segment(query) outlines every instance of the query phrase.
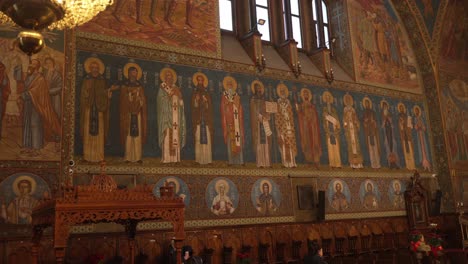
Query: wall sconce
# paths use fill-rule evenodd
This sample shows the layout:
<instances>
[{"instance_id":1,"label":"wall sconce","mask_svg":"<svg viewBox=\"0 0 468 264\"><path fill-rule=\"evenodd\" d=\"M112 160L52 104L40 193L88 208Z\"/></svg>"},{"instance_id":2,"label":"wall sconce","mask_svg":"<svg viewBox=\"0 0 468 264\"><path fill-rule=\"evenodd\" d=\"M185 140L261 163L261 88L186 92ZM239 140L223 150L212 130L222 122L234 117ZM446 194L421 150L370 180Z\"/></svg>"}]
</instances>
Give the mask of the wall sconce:
<instances>
[{"instance_id":1,"label":"wall sconce","mask_svg":"<svg viewBox=\"0 0 468 264\"><path fill-rule=\"evenodd\" d=\"M334 72L332 68L329 69L331 70L325 70L325 76L329 84L331 84L334 80Z\"/></svg>"},{"instance_id":2,"label":"wall sconce","mask_svg":"<svg viewBox=\"0 0 468 264\"><path fill-rule=\"evenodd\" d=\"M258 24L263 26L266 22L266 20L264 19L258 19Z\"/></svg>"},{"instance_id":3,"label":"wall sconce","mask_svg":"<svg viewBox=\"0 0 468 264\"><path fill-rule=\"evenodd\" d=\"M266 59L264 55L262 53L261 56L262 57L256 56L256 59L255 64L259 71L263 71L261 70L265 69L266 65Z\"/></svg>"},{"instance_id":4,"label":"wall sconce","mask_svg":"<svg viewBox=\"0 0 468 264\"><path fill-rule=\"evenodd\" d=\"M296 65L294 62L292 65L292 70L296 78L300 76L302 72L302 67L300 61L297 61Z\"/></svg>"}]
</instances>

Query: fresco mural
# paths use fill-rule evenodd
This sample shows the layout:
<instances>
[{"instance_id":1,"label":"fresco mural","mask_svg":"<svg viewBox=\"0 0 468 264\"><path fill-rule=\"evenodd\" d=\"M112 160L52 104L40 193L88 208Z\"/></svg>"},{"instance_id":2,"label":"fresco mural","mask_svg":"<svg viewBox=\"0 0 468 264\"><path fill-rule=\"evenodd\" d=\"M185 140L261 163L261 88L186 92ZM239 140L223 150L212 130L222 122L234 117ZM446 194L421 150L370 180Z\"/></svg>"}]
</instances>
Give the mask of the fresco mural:
<instances>
[{"instance_id":1,"label":"fresco mural","mask_svg":"<svg viewBox=\"0 0 468 264\"><path fill-rule=\"evenodd\" d=\"M368 210L378 210L380 205L381 197L377 184L374 181L370 180L366 180L361 183L359 192L360 198L361 203L364 208Z\"/></svg>"},{"instance_id":2,"label":"fresco mural","mask_svg":"<svg viewBox=\"0 0 468 264\"><path fill-rule=\"evenodd\" d=\"M420 84L420 78L414 53L408 39L408 36L389 0L377 0L373 1L363 0L348 0L348 10L351 21L351 34L353 47L355 72L356 80L363 83L376 85L398 90L420 94L422 91Z\"/></svg>"},{"instance_id":3,"label":"fresco mural","mask_svg":"<svg viewBox=\"0 0 468 264\"><path fill-rule=\"evenodd\" d=\"M0 204L1 206L0 223L20 224L31 224L31 219L32 209L37 205L39 200L41 199L50 197L51 193L49 187L45 181L37 175L30 173L16 173L3 180L0 184Z\"/></svg>"},{"instance_id":4,"label":"fresco mural","mask_svg":"<svg viewBox=\"0 0 468 264\"><path fill-rule=\"evenodd\" d=\"M431 36L434 28L435 21L436 21L440 3L440 0L415 0L416 4L420 11L422 15L427 29Z\"/></svg>"},{"instance_id":5,"label":"fresco mural","mask_svg":"<svg viewBox=\"0 0 468 264\"><path fill-rule=\"evenodd\" d=\"M174 194L179 197L182 198L185 204L186 208L188 208L190 204L190 198L191 200L190 191L187 185L183 180L176 176L168 176L159 180L155 185L153 189L153 194L158 197L160 197L160 187L165 186L172 186L174 191Z\"/></svg>"},{"instance_id":6,"label":"fresco mural","mask_svg":"<svg viewBox=\"0 0 468 264\"><path fill-rule=\"evenodd\" d=\"M236 186L230 179L223 177L219 177L212 180L208 185L206 191L206 200L207 206L211 211L214 214L218 216L225 216L233 214L238 206L239 198L239 194Z\"/></svg>"},{"instance_id":7,"label":"fresco mural","mask_svg":"<svg viewBox=\"0 0 468 264\"><path fill-rule=\"evenodd\" d=\"M279 190L279 185L270 179L266 178L261 178L256 181L252 187L251 196L251 200L254 207L258 213L264 216L268 216L278 214L282 198L280 188Z\"/></svg>"},{"instance_id":8,"label":"fresco mural","mask_svg":"<svg viewBox=\"0 0 468 264\"><path fill-rule=\"evenodd\" d=\"M348 210L349 207L351 202L351 195L350 190L347 183L345 181L338 179L333 179L328 185L327 191L328 195L328 198L330 206L334 211L338 212L342 212Z\"/></svg>"},{"instance_id":9,"label":"fresco mural","mask_svg":"<svg viewBox=\"0 0 468 264\"><path fill-rule=\"evenodd\" d=\"M439 51L441 66L441 68L448 71L461 73L467 77L468 73L467 67L468 63L468 18L466 14L468 11L468 2L461 0L452 0L454 1L449 1L446 12L441 36L440 53Z\"/></svg>"},{"instance_id":10,"label":"fresco mural","mask_svg":"<svg viewBox=\"0 0 468 264\"><path fill-rule=\"evenodd\" d=\"M213 57L217 56L220 48L218 18L218 1L195 0L141 1L115 0L113 5L89 22L79 27L79 32L86 32L86 37L124 42L128 44L149 47L156 45L160 48L178 52L199 54Z\"/></svg>"},{"instance_id":11,"label":"fresco mural","mask_svg":"<svg viewBox=\"0 0 468 264\"><path fill-rule=\"evenodd\" d=\"M394 179L396 180L391 181L388 188L388 197L391 204L395 209L405 209L405 206L404 193L406 189L406 185L402 182L400 180Z\"/></svg>"},{"instance_id":12,"label":"fresco mural","mask_svg":"<svg viewBox=\"0 0 468 264\"><path fill-rule=\"evenodd\" d=\"M399 168L431 170L432 158L428 137L429 129L423 103L356 92L346 92L289 81L282 81L239 74L227 75L223 72L101 54L78 51L77 64L75 114L76 118L74 151L78 164L97 163L104 159L112 164L139 163L154 166L191 166L197 164L201 166L213 166L280 167L313 166L317 168L351 168L394 169Z\"/></svg>"},{"instance_id":13,"label":"fresco mural","mask_svg":"<svg viewBox=\"0 0 468 264\"><path fill-rule=\"evenodd\" d=\"M32 160L55 161L59 160L60 156L61 122L61 112L63 81L64 49L64 37L62 32L45 32L46 47L39 53L30 58L16 47L15 37L18 33L17 28L2 24L0 28L0 150L0 160Z\"/></svg>"}]
</instances>

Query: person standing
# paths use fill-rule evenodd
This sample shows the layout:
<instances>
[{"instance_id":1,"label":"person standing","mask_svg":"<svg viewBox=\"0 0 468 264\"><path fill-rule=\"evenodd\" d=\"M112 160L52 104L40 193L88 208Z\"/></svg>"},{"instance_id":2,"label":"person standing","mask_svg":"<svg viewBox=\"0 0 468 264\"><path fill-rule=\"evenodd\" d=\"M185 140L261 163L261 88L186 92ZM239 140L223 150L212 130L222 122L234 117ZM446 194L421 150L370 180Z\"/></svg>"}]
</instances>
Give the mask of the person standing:
<instances>
[{"instance_id":1,"label":"person standing","mask_svg":"<svg viewBox=\"0 0 468 264\"><path fill-rule=\"evenodd\" d=\"M309 244L309 248L308 250L309 254L304 257L304 259L303 263L306 264L327 264L327 262L323 260L323 250L321 246L319 245L317 241L313 241Z\"/></svg>"},{"instance_id":2,"label":"person standing","mask_svg":"<svg viewBox=\"0 0 468 264\"><path fill-rule=\"evenodd\" d=\"M396 143L394 135L394 127L393 118L388 102L383 99L380 103L381 108L382 124L382 128L384 135L384 146L386 151L388 164L389 168L394 169L392 168L399 169L398 162L398 157L396 154Z\"/></svg>"},{"instance_id":3,"label":"person standing","mask_svg":"<svg viewBox=\"0 0 468 264\"><path fill-rule=\"evenodd\" d=\"M370 162L372 168L377 169L381 167L380 160L380 149L378 129L375 111L372 108L372 102L369 97L365 96L363 100L364 111L362 120L366 144L369 152Z\"/></svg>"},{"instance_id":4,"label":"person standing","mask_svg":"<svg viewBox=\"0 0 468 264\"><path fill-rule=\"evenodd\" d=\"M270 119L271 119L270 114L266 110L266 104L264 86L259 80L255 80L251 85L253 95L250 100L250 114L252 134L252 138L254 151L256 155L256 163L257 167L271 167L270 151L272 131L271 132Z\"/></svg>"},{"instance_id":5,"label":"person standing","mask_svg":"<svg viewBox=\"0 0 468 264\"><path fill-rule=\"evenodd\" d=\"M62 114L61 108L62 106L62 96L63 80L61 72L56 69L55 60L51 57L46 57L44 61L44 76L48 84L49 88L49 93L51 98L51 102L55 112L60 119Z\"/></svg>"},{"instance_id":6,"label":"person standing","mask_svg":"<svg viewBox=\"0 0 468 264\"><path fill-rule=\"evenodd\" d=\"M327 91L325 91L322 96L322 101L326 104L323 110L323 124L326 136L326 141L328 150L329 166L332 168L341 168L340 143L339 134L340 136L341 126L339 120L338 114L336 108L332 105L334 100L334 99L331 93Z\"/></svg>"},{"instance_id":7,"label":"person standing","mask_svg":"<svg viewBox=\"0 0 468 264\"><path fill-rule=\"evenodd\" d=\"M43 75L39 71L41 64L39 60L33 59L30 63L24 83L25 90L21 95L24 104L23 113L23 148L22 152L34 157L39 155L41 150L44 146L44 142L57 142L60 140L61 126L58 118L51 104L47 82Z\"/></svg>"},{"instance_id":8,"label":"person standing","mask_svg":"<svg viewBox=\"0 0 468 264\"><path fill-rule=\"evenodd\" d=\"M195 152L195 161L200 164L208 164L212 163L212 145L214 132L213 119L212 99L210 94L207 90L208 83L208 79L206 75L200 72L193 75L193 82L196 87L192 95L191 103L192 119L192 127L194 136Z\"/></svg>"},{"instance_id":9,"label":"person standing","mask_svg":"<svg viewBox=\"0 0 468 264\"><path fill-rule=\"evenodd\" d=\"M409 170L416 170L415 164L414 157L414 146L413 142L412 133L413 126L411 116L407 115L406 106L402 103L398 103L398 109L399 111L398 120L400 136L406 167Z\"/></svg>"},{"instance_id":10,"label":"person standing","mask_svg":"<svg viewBox=\"0 0 468 264\"><path fill-rule=\"evenodd\" d=\"M413 107L413 111L415 115L414 129L416 130L417 134L417 136L418 148L421 160L421 164L424 170L430 171L431 169L431 165L428 158L428 152L429 150L425 134L427 128L422 117L421 108L417 105Z\"/></svg>"},{"instance_id":11,"label":"person standing","mask_svg":"<svg viewBox=\"0 0 468 264\"><path fill-rule=\"evenodd\" d=\"M280 83L277 87L277 91L279 98L277 102L278 106L278 110L275 117L276 126L278 142L279 147L283 166L287 168L298 167L295 160L297 153L296 138L292 107L290 102L288 98L289 94L289 91L286 85Z\"/></svg>"},{"instance_id":12,"label":"person standing","mask_svg":"<svg viewBox=\"0 0 468 264\"><path fill-rule=\"evenodd\" d=\"M180 153L186 142L186 125L184 109L184 104L180 88L174 83L177 78L176 72L170 68L163 68L160 74L162 81L157 97L158 139L159 137L159 145L162 151L162 163L171 163L180 162L181 158Z\"/></svg>"},{"instance_id":13,"label":"person standing","mask_svg":"<svg viewBox=\"0 0 468 264\"><path fill-rule=\"evenodd\" d=\"M244 146L244 117L243 108L240 101L240 95L236 92L237 86L237 82L232 76L226 76L223 81L224 91L221 98L221 119L224 141L227 146L228 154L228 162L231 166L235 164L240 165L244 164L243 156Z\"/></svg>"},{"instance_id":14,"label":"person standing","mask_svg":"<svg viewBox=\"0 0 468 264\"><path fill-rule=\"evenodd\" d=\"M127 79L121 87L120 96L120 140L125 149L124 160L127 162L142 162L142 145L146 142L147 111L146 98L143 86L139 81L142 75L141 69L139 65L131 62L125 65L124 70L124 74Z\"/></svg>"},{"instance_id":15,"label":"person standing","mask_svg":"<svg viewBox=\"0 0 468 264\"><path fill-rule=\"evenodd\" d=\"M343 112L343 127L345 132L345 136L347 141L348 159L351 168L355 169L359 168L363 168L363 161L359 137L359 133L360 127L358 118L355 110L353 106L354 101L351 95L347 94L344 97L344 104L345 106Z\"/></svg>"},{"instance_id":16,"label":"person standing","mask_svg":"<svg viewBox=\"0 0 468 264\"><path fill-rule=\"evenodd\" d=\"M108 88L106 80L103 75L105 68L103 63L100 59L93 57L89 57L84 64L85 70L87 74L82 84L80 96L80 103L81 107L80 112L80 121L81 135L83 139L83 160L91 162L99 162L104 160L104 149L105 139L107 138L109 117L108 113L109 109L109 99L111 95L111 90Z\"/></svg>"},{"instance_id":17,"label":"person standing","mask_svg":"<svg viewBox=\"0 0 468 264\"><path fill-rule=\"evenodd\" d=\"M303 103L297 104L296 102L296 110L298 115L299 131L301 142L302 151L304 155L306 161L314 164L317 169L320 162L320 158L322 154L322 150L320 136L320 127L318 114L315 106L312 102L312 94L308 88L302 88L300 94Z\"/></svg>"}]
</instances>

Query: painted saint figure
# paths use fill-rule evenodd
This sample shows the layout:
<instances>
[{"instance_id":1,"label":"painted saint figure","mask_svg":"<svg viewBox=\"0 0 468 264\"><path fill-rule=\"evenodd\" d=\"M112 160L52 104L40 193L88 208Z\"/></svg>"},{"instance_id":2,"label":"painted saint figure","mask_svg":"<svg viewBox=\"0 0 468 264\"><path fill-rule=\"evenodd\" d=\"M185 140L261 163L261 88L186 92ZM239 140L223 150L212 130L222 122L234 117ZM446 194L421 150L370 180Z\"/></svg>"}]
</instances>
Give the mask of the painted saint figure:
<instances>
[{"instance_id":1,"label":"painted saint figure","mask_svg":"<svg viewBox=\"0 0 468 264\"><path fill-rule=\"evenodd\" d=\"M243 108L240 101L240 95L236 92L237 86L237 82L232 76L226 76L223 81L224 91L221 98L221 119L224 141L227 146L228 154L228 162L230 165L235 164L239 165L244 164L243 154L244 148L244 117Z\"/></svg>"},{"instance_id":2,"label":"painted saint figure","mask_svg":"<svg viewBox=\"0 0 468 264\"><path fill-rule=\"evenodd\" d=\"M347 142L348 156L348 160L351 168L363 168L363 160L362 156L360 143L359 138L359 134L360 126L356 111L353 106L354 105L354 101L351 95L347 94L344 97L344 104L345 106L343 112L343 127L345 135Z\"/></svg>"},{"instance_id":3,"label":"painted saint figure","mask_svg":"<svg viewBox=\"0 0 468 264\"><path fill-rule=\"evenodd\" d=\"M121 86L120 95L120 139L121 143L125 148L124 160L128 162L142 162L142 147L146 140L147 112L147 107L144 89L140 81L139 81L142 75L142 71L139 65L131 62L125 65L124 70L124 74L127 79Z\"/></svg>"},{"instance_id":4,"label":"painted saint figure","mask_svg":"<svg viewBox=\"0 0 468 264\"><path fill-rule=\"evenodd\" d=\"M17 196L7 206L2 203L1 213L1 217L8 223L19 224L31 224L32 219L31 217L33 208L38 204L38 200L31 195L35 192L36 182L30 177L24 176L18 178L13 184L13 190Z\"/></svg>"},{"instance_id":5,"label":"painted saint figure","mask_svg":"<svg viewBox=\"0 0 468 264\"><path fill-rule=\"evenodd\" d=\"M299 104L296 103L296 109L298 116L299 129L302 151L304 155L306 161L314 164L317 169L320 162L320 158L322 154L322 150L320 136L320 127L318 114L315 106L312 102L312 94L309 89L303 88L300 92L300 96L303 101Z\"/></svg>"},{"instance_id":6,"label":"painted saint figure","mask_svg":"<svg viewBox=\"0 0 468 264\"><path fill-rule=\"evenodd\" d=\"M400 181L396 180L393 182L392 188L393 186L393 195L392 204L394 208L399 209L403 209L405 208L405 204L404 195L401 188L401 184Z\"/></svg>"},{"instance_id":7,"label":"painted saint figure","mask_svg":"<svg viewBox=\"0 0 468 264\"><path fill-rule=\"evenodd\" d=\"M176 72L170 68L163 68L160 73L161 80L163 81L160 85L157 97L157 109L159 145L162 151L162 163L171 163L180 162L181 159L180 155L181 149L185 146L186 138L186 126L184 110L184 104L180 88L176 86L175 82L177 78Z\"/></svg>"},{"instance_id":8,"label":"painted saint figure","mask_svg":"<svg viewBox=\"0 0 468 264\"><path fill-rule=\"evenodd\" d=\"M335 181L334 186L334 193L331 200L331 205L336 211L341 212L345 210L349 207L349 204L346 196L343 192L343 186L341 182L342 181Z\"/></svg>"},{"instance_id":9,"label":"painted saint figure","mask_svg":"<svg viewBox=\"0 0 468 264\"><path fill-rule=\"evenodd\" d=\"M2 125L4 117L5 116L7 103L11 92L10 83L5 65L1 62L0 63L0 141L2 138Z\"/></svg>"},{"instance_id":10,"label":"painted saint figure","mask_svg":"<svg viewBox=\"0 0 468 264\"><path fill-rule=\"evenodd\" d=\"M48 84L49 88L49 92L53 108L59 118L61 117L62 113L61 109L62 105L62 94L63 82L62 73L56 68L55 61L52 57L46 57L44 61L44 76Z\"/></svg>"},{"instance_id":11,"label":"painted saint figure","mask_svg":"<svg viewBox=\"0 0 468 264\"><path fill-rule=\"evenodd\" d=\"M329 166L333 168L339 168L343 165L341 163L340 148L340 141L339 137L341 129L338 114L335 107L332 105L334 100L334 99L331 93L327 91L325 91L322 96L322 101L326 104L323 110L323 117L322 121L326 136L326 142L328 150Z\"/></svg>"},{"instance_id":12,"label":"painted saint figure","mask_svg":"<svg viewBox=\"0 0 468 264\"><path fill-rule=\"evenodd\" d=\"M61 125L57 115L54 110L50 98L48 84L41 72L39 72L41 65L40 61L34 58L30 63L24 83L25 91L20 95L24 103L23 110L23 146L22 153L25 153L31 156L37 156L40 154L40 150L44 147L45 142L59 142L61 131Z\"/></svg>"},{"instance_id":13,"label":"painted saint figure","mask_svg":"<svg viewBox=\"0 0 468 264\"><path fill-rule=\"evenodd\" d=\"M413 124L412 123L412 117L407 114L406 107L403 103L399 103L398 106L399 115L398 116L398 120L400 136L406 167L409 170L416 170L415 164L414 157L414 147L412 135Z\"/></svg>"},{"instance_id":14,"label":"painted saint figure","mask_svg":"<svg viewBox=\"0 0 468 264\"><path fill-rule=\"evenodd\" d=\"M383 99L380 104L381 108L382 124L381 126L384 134L384 145L386 152L388 163L389 168L394 168L399 169L398 162L398 157L396 154L396 143L395 139L393 118L390 109L388 102Z\"/></svg>"},{"instance_id":15,"label":"painted saint figure","mask_svg":"<svg viewBox=\"0 0 468 264\"><path fill-rule=\"evenodd\" d=\"M81 107L80 112L80 121L81 135L83 139L83 160L91 162L99 162L104 160L104 144L107 137L109 118L109 99L111 95L111 90L108 88L106 80L103 75L105 68L103 63L100 59L93 57L89 57L84 64L85 70L87 74L82 84L80 98L80 103Z\"/></svg>"},{"instance_id":16,"label":"painted saint figure","mask_svg":"<svg viewBox=\"0 0 468 264\"><path fill-rule=\"evenodd\" d=\"M212 101L210 93L206 90L208 85L208 79L206 75L200 72L193 75L193 82L195 86L195 89L192 95L191 101L192 121L192 127L194 136L195 152L195 161L201 164L208 164L212 163L212 145L214 132Z\"/></svg>"},{"instance_id":17,"label":"painted saint figure","mask_svg":"<svg viewBox=\"0 0 468 264\"><path fill-rule=\"evenodd\" d=\"M224 180L218 180L215 184L215 189L217 193L217 195L213 198L211 211L216 215L226 215L231 214L235 211L234 205L229 196L228 197L229 188L229 184Z\"/></svg>"},{"instance_id":18,"label":"painted saint figure","mask_svg":"<svg viewBox=\"0 0 468 264\"><path fill-rule=\"evenodd\" d=\"M413 107L413 111L415 115L414 125L414 129L415 129L417 133L417 137L419 157L421 158L421 164L424 170L430 171L431 169L431 165L428 158L429 150L428 144L427 143L425 134L427 129L423 119L422 117L422 113L420 107L416 105L416 106Z\"/></svg>"},{"instance_id":19,"label":"painted saint figure","mask_svg":"<svg viewBox=\"0 0 468 264\"><path fill-rule=\"evenodd\" d=\"M256 207L257 211L264 215L271 215L275 213L278 209L278 207L271 192L272 190L272 184L267 180L265 180L261 182L260 187L261 194L257 197L256 202Z\"/></svg>"},{"instance_id":20,"label":"painted saint figure","mask_svg":"<svg viewBox=\"0 0 468 264\"><path fill-rule=\"evenodd\" d=\"M266 103L264 85L258 79L251 83L251 87L253 94L252 98L250 100L250 114L252 134L252 138L254 151L256 155L256 161L257 167L270 167L271 165L270 151L271 141L272 132L270 124L271 116L266 110Z\"/></svg>"},{"instance_id":21,"label":"painted saint figure","mask_svg":"<svg viewBox=\"0 0 468 264\"><path fill-rule=\"evenodd\" d=\"M380 149L378 128L375 111L372 108L372 101L367 96L362 100L364 108L363 118L362 118L365 140L369 152L370 162L372 168L377 169L381 167L380 160Z\"/></svg>"},{"instance_id":22,"label":"painted saint figure","mask_svg":"<svg viewBox=\"0 0 468 264\"><path fill-rule=\"evenodd\" d=\"M296 139L295 130L294 119L293 113L292 106L288 98L289 94L288 88L283 84L279 84L277 87L277 91L279 98L277 102L278 106L278 110L275 116L275 121L276 125L278 146L279 146L283 166L287 168L298 167L295 160L297 153Z\"/></svg>"},{"instance_id":23,"label":"painted saint figure","mask_svg":"<svg viewBox=\"0 0 468 264\"><path fill-rule=\"evenodd\" d=\"M374 210L378 208L378 199L375 193L374 192L374 186L372 182L368 181L365 184L365 193L363 197L363 207L369 210Z\"/></svg>"}]
</instances>

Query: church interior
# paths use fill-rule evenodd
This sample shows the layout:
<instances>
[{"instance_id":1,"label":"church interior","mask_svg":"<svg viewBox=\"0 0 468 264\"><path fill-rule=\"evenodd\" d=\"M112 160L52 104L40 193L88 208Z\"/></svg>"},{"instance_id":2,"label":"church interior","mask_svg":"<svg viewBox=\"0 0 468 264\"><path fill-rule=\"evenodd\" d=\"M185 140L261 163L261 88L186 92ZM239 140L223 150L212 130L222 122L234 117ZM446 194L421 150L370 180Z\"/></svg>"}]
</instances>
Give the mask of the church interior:
<instances>
[{"instance_id":1,"label":"church interior","mask_svg":"<svg viewBox=\"0 0 468 264\"><path fill-rule=\"evenodd\" d=\"M303 263L315 241L323 248L323 259L329 263L468 263L468 216L463 215L468 201L468 0L166 0L100 0L99 12L67 28L64 21L86 15L98 7L81 6L81 12L65 12L64 20L44 27L39 33L20 33L21 27L8 4L16 1L0 1L0 263L183 263L182 246L188 246L206 263ZM39 0L20 0L16 6L35 5ZM51 0L49 9L68 1ZM40 46L28 46L33 38Z\"/></svg>"}]
</instances>

